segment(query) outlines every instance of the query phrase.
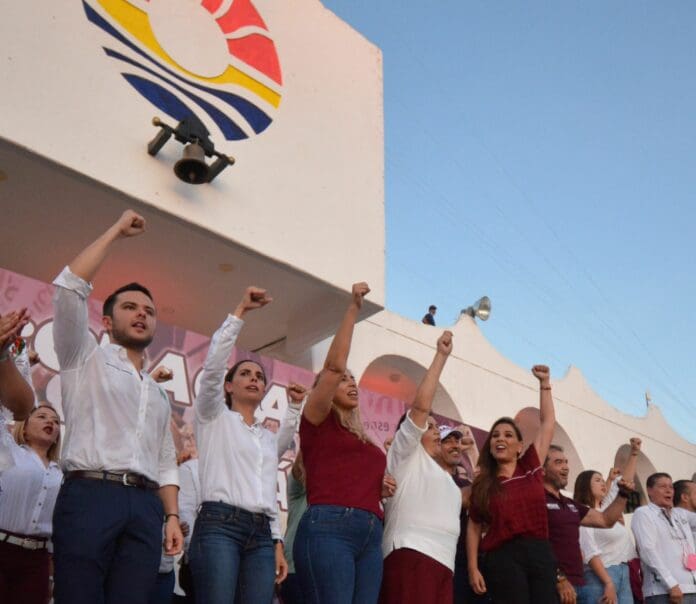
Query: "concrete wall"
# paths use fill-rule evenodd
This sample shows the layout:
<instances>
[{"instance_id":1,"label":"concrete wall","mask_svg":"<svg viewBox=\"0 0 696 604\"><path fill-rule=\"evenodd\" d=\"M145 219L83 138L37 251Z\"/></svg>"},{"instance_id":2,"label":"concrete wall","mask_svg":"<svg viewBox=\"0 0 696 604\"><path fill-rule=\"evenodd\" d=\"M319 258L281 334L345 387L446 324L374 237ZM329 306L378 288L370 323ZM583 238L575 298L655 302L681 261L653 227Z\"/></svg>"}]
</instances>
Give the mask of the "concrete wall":
<instances>
[{"instance_id":1,"label":"concrete wall","mask_svg":"<svg viewBox=\"0 0 696 604\"><path fill-rule=\"evenodd\" d=\"M2 103L0 137L174 216L187 223L222 236L343 289L359 278L369 280L375 304L384 304L384 229L382 63L381 51L314 0L234 0L206 0L202 2L151 0L92 0L69 2L5 2L0 20ZM150 120L156 115L175 126L176 122L136 89L133 82L154 82L161 95L178 98L204 121L217 147L238 160L209 185L193 186L177 181L171 169L183 147L171 140L154 159L145 153L146 143L157 133ZM191 99L192 94L215 106L236 123L248 138L227 140L223 130ZM272 122L254 127L239 111L223 103L211 91L235 94L262 111ZM118 39L96 24L100 20L122 37ZM234 46L236 54L225 54L227 41Z\"/></svg>"},{"instance_id":2,"label":"concrete wall","mask_svg":"<svg viewBox=\"0 0 696 604\"><path fill-rule=\"evenodd\" d=\"M577 368L571 367L564 376L551 376L558 428L555 441L566 447L571 465L571 489L576 475L582 470L593 469L605 474L617 459L621 460L620 450L634 435L644 440L638 466L638 475L643 482L651 471L668 471L675 479L691 477L696 467L696 446L680 437L667 423L657 407L651 405L644 418L622 414L595 393ZM516 416L518 412L538 409L538 383L529 370L516 365L501 355L485 338L473 320L464 315L452 329L454 336L454 350L444 370L434 405L434 411L486 430L501 416ZM398 396L400 388L405 397L415 392L415 386L432 359L441 328L433 328L383 310L356 325L349 363L350 368L359 379L367 380L371 390L386 389L391 396ZM315 372L320 368L328 345L327 341L314 347L312 356Z\"/></svg>"}]
</instances>

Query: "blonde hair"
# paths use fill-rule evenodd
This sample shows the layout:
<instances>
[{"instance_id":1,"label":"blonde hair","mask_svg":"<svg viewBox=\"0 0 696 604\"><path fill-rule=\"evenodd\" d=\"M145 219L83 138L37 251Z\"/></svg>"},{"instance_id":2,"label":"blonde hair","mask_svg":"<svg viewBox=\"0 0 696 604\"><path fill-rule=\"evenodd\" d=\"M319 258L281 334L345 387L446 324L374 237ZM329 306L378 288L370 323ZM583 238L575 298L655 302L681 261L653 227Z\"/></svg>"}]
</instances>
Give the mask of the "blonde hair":
<instances>
[{"instance_id":1,"label":"blonde hair","mask_svg":"<svg viewBox=\"0 0 696 604\"><path fill-rule=\"evenodd\" d=\"M339 424L363 442L377 446L369 437L365 431L362 422L359 409L359 405L349 411L339 408L336 404L332 402L331 410L334 414ZM311 389L316 387L324 370L320 370L316 375ZM345 371L353 376L350 370Z\"/></svg>"},{"instance_id":2,"label":"blonde hair","mask_svg":"<svg viewBox=\"0 0 696 604\"><path fill-rule=\"evenodd\" d=\"M54 407L45 403L39 405L32 410L28 417L24 420L16 421L13 430L13 436L17 444L21 445L32 446L27 442L25 432L27 423L34 413L43 408L47 408L54 412L58 417L58 414ZM61 431L59 426L58 432L58 436L56 440L49 448L47 452L47 457L50 462L58 462L60 453L61 441Z\"/></svg>"},{"instance_id":3,"label":"blonde hair","mask_svg":"<svg viewBox=\"0 0 696 604\"><path fill-rule=\"evenodd\" d=\"M359 408L358 406L348 411L341 409L332 403L332 411L335 415L339 424L362 441L369 444L374 444L365 431L361 419Z\"/></svg>"}]
</instances>

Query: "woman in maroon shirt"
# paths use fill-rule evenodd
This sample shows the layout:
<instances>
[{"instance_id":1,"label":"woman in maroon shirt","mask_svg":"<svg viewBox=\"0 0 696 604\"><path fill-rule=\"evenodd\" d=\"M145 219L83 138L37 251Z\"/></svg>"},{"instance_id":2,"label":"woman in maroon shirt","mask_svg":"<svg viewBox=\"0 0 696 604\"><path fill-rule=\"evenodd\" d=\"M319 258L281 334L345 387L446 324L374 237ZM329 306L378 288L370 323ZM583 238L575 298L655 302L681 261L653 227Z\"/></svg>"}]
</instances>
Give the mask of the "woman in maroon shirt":
<instances>
[{"instance_id":1,"label":"woman in maroon shirt","mask_svg":"<svg viewBox=\"0 0 696 604\"><path fill-rule=\"evenodd\" d=\"M535 440L523 454L522 434L512 418L501 418L494 423L481 450L479 460L480 474L475 478L472 488L470 515L467 531L467 547L470 583L476 593L481 594L488 591L494 603L537 604L552 604L558 601L556 586L556 562L548 540L548 525L541 462L545 457L554 432L555 416L548 367L537 365L531 370L540 383L540 427ZM482 570L478 567L479 551L483 553Z\"/></svg>"},{"instance_id":2,"label":"woman in maroon shirt","mask_svg":"<svg viewBox=\"0 0 696 604\"><path fill-rule=\"evenodd\" d=\"M307 604L372 604L377 602L382 574L382 511L380 503L386 466L386 455L365 434L359 414L358 389L353 376L346 368L354 326L365 295L370 291L366 283L358 283L352 287L352 299L329 350L322 370L304 408L300 426L300 443L305 466L308 507L299 524L293 550L296 569Z\"/></svg>"}]
</instances>

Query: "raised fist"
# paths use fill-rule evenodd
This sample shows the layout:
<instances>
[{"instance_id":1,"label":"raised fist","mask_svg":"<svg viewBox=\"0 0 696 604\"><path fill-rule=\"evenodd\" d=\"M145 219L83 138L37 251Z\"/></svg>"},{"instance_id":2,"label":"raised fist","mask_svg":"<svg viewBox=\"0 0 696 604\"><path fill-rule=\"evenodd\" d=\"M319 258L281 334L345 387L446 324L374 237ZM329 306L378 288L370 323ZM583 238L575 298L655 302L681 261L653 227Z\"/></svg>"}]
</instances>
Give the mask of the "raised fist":
<instances>
[{"instance_id":1,"label":"raised fist","mask_svg":"<svg viewBox=\"0 0 696 604\"><path fill-rule=\"evenodd\" d=\"M451 354L452 348L452 339L453 335L451 331L445 330L437 340L437 351L442 354L447 355Z\"/></svg>"},{"instance_id":2,"label":"raised fist","mask_svg":"<svg viewBox=\"0 0 696 604\"><path fill-rule=\"evenodd\" d=\"M272 302L272 298L268 295L267 290L252 286L251 286L246 288L244 295L240 303L243 307L245 311L257 309L262 307Z\"/></svg>"},{"instance_id":3,"label":"raised fist","mask_svg":"<svg viewBox=\"0 0 696 604\"><path fill-rule=\"evenodd\" d=\"M548 385L550 378L550 371L548 366L542 365L535 365L532 369L533 375L538 379L540 383L544 385Z\"/></svg>"},{"instance_id":4,"label":"raised fist","mask_svg":"<svg viewBox=\"0 0 696 604\"><path fill-rule=\"evenodd\" d=\"M41 362L41 360L39 354L33 349L28 352L28 359L31 367L32 367Z\"/></svg>"},{"instance_id":5,"label":"raised fist","mask_svg":"<svg viewBox=\"0 0 696 604\"><path fill-rule=\"evenodd\" d=\"M172 370L165 366L158 366L155 370L151 372L151 376L154 381L158 383L162 383L168 381L172 379L174 375Z\"/></svg>"},{"instance_id":6,"label":"raised fist","mask_svg":"<svg viewBox=\"0 0 696 604\"><path fill-rule=\"evenodd\" d=\"M307 392L307 388L299 384L293 382L289 384L286 388L286 392L290 403L295 404L301 404L305 397Z\"/></svg>"},{"instance_id":7,"label":"raised fist","mask_svg":"<svg viewBox=\"0 0 696 604\"><path fill-rule=\"evenodd\" d=\"M627 481L623 479L618 481L619 491L628 494L635 492L635 483L632 481Z\"/></svg>"},{"instance_id":8,"label":"raised fist","mask_svg":"<svg viewBox=\"0 0 696 604\"><path fill-rule=\"evenodd\" d=\"M364 296L367 295L370 291L368 284L364 282L359 282L352 285L352 302L359 308L361 308Z\"/></svg>"},{"instance_id":9,"label":"raised fist","mask_svg":"<svg viewBox=\"0 0 696 604\"><path fill-rule=\"evenodd\" d=\"M18 311L12 311L3 316L0 316L0 353L8 346L19 336L29 320L29 313L25 307Z\"/></svg>"},{"instance_id":10,"label":"raised fist","mask_svg":"<svg viewBox=\"0 0 696 604\"><path fill-rule=\"evenodd\" d=\"M608 476L609 480L613 481L614 480L620 475L622 474L621 469L615 467L611 468L610 468Z\"/></svg>"},{"instance_id":11,"label":"raised fist","mask_svg":"<svg viewBox=\"0 0 696 604\"><path fill-rule=\"evenodd\" d=\"M121 216L117 222L116 225L119 231L119 236L124 237L130 237L142 234L145 230L146 222L144 218L132 210L126 210Z\"/></svg>"},{"instance_id":12,"label":"raised fist","mask_svg":"<svg viewBox=\"0 0 696 604\"><path fill-rule=\"evenodd\" d=\"M634 452L639 452L641 448L642 441L640 438L636 437L632 437L630 440L631 451Z\"/></svg>"}]
</instances>

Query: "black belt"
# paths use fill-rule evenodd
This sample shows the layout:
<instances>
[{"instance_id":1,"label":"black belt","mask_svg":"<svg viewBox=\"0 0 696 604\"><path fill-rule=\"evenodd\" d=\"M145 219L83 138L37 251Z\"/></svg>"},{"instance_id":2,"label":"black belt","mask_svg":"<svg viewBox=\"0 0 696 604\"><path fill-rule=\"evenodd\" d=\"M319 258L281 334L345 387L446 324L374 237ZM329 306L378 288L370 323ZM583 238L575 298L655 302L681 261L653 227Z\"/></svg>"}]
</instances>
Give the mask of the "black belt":
<instances>
[{"instance_id":1,"label":"black belt","mask_svg":"<svg viewBox=\"0 0 696 604\"><path fill-rule=\"evenodd\" d=\"M0 531L0 542L3 542L30 550L39 550L47 548L47 538L32 536L27 536L4 531Z\"/></svg>"},{"instance_id":2,"label":"black belt","mask_svg":"<svg viewBox=\"0 0 696 604\"><path fill-rule=\"evenodd\" d=\"M143 489L160 489L159 484L140 474L128 472L95 471L87 470L68 471L65 475L65 480L76 479L103 480L117 483L129 487L135 487Z\"/></svg>"}]
</instances>

